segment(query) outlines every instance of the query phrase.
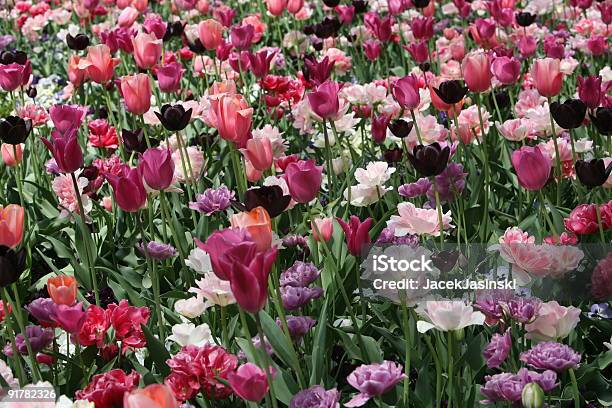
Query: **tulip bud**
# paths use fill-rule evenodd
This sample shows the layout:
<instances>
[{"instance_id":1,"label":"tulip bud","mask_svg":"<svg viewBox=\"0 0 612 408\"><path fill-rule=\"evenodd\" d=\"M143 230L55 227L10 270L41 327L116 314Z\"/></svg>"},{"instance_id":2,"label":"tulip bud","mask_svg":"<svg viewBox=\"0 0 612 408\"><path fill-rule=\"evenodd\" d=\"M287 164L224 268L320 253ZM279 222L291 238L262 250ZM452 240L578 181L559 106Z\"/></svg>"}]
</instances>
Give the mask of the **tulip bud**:
<instances>
[{"instance_id":1,"label":"tulip bud","mask_svg":"<svg viewBox=\"0 0 612 408\"><path fill-rule=\"evenodd\" d=\"M543 407L545 395L541 387L536 383L528 383L523 389L521 397L521 401L524 408L539 408Z\"/></svg>"}]
</instances>

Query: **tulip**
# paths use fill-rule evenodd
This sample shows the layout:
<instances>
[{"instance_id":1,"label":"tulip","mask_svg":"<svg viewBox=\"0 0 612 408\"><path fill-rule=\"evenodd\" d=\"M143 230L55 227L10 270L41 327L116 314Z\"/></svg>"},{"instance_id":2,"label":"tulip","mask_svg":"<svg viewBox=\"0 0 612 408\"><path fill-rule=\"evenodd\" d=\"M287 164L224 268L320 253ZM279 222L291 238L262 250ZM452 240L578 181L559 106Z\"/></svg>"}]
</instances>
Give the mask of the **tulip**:
<instances>
[{"instance_id":1,"label":"tulip","mask_svg":"<svg viewBox=\"0 0 612 408\"><path fill-rule=\"evenodd\" d=\"M382 49L381 43L379 41L370 39L363 43L363 47L364 53L369 61L373 61L377 60L381 53Z\"/></svg>"},{"instance_id":2,"label":"tulip","mask_svg":"<svg viewBox=\"0 0 612 408\"><path fill-rule=\"evenodd\" d=\"M131 392L126 392L123 397L123 408L179 408L179 404L176 400L170 387L163 384L151 384L142 389L137 389Z\"/></svg>"},{"instance_id":3,"label":"tulip","mask_svg":"<svg viewBox=\"0 0 612 408\"><path fill-rule=\"evenodd\" d=\"M365 221L361 222L357 216L352 215L350 218L349 224L340 218L336 218L336 219L344 231L348 249L351 254L356 257L361 256L363 247L371 243L369 232L372 222L372 218L367 218Z\"/></svg>"},{"instance_id":4,"label":"tulip","mask_svg":"<svg viewBox=\"0 0 612 408\"><path fill-rule=\"evenodd\" d=\"M551 159L542 153L539 147L533 147L525 146L520 149L513 152L511 160L518 177L519 184L528 190L537 191L544 187L548 181L551 173Z\"/></svg>"},{"instance_id":5,"label":"tulip","mask_svg":"<svg viewBox=\"0 0 612 408\"><path fill-rule=\"evenodd\" d=\"M154 112L164 127L168 130L176 132L184 129L188 125L191 118L192 108L185 110L182 104L171 105L166 104L161 107L161 112Z\"/></svg>"},{"instance_id":6,"label":"tulip","mask_svg":"<svg viewBox=\"0 0 612 408\"><path fill-rule=\"evenodd\" d=\"M313 58L305 58L304 63L304 75L305 79L314 85L318 86L325 82L330 78L334 65L333 61L330 61L329 57L325 56L320 62Z\"/></svg>"},{"instance_id":7,"label":"tulip","mask_svg":"<svg viewBox=\"0 0 612 408\"><path fill-rule=\"evenodd\" d=\"M246 159L250 161L252 166L259 171L263 171L271 167L273 160L273 151L270 139L263 137L265 138L249 139L246 144L246 148L241 150Z\"/></svg>"},{"instance_id":8,"label":"tulip","mask_svg":"<svg viewBox=\"0 0 612 408\"><path fill-rule=\"evenodd\" d=\"M120 87L128 112L137 115L142 115L150 109L151 89L149 75L142 73L138 74L127 76L121 78Z\"/></svg>"},{"instance_id":9,"label":"tulip","mask_svg":"<svg viewBox=\"0 0 612 408\"><path fill-rule=\"evenodd\" d=\"M301 11L304 5L304 0L288 0L287 5L287 11L292 14L294 15Z\"/></svg>"},{"instance_id":10,"label":"tulip","mask_svg":"<svg viewBox=\"0 0 612 408\"><path fill-rule=\"evenodd\" d=\"M10 204L5 207L0 206L0 246L5 246L12 249L17 247L21 242L23 237L24 217L24 208L15 204Z\"/></svg>"},{"instance_id":11,"label":"tulip","mask_svg":"<svg viewBox=\"0 0 612 408\"><path fill-rule=\"evenodd\" d=\"M600 103L602 94L601 90L602 78L601 76L592 76L586 77L578 76L578 92L580 100L590 109L594 109L598 107Z\"/></svg>"},{"instance_id":12,"label":"tulip","mask_svg":"<svg viewBox=\"0 0 612 408\"><path fill-rule=\"evenodd\" d=\"M576 173L580 181L589 188L597 187L602 185L606 182L612 171L612 162L606 167L603 159L593 159L589 161L577 160L575 164Z\"/></svg>"},{"instance_id":13,"label":"tulip","mask_svg":"<svg viewBox=\"0 0 612 408\"><path fill-rule=\"evenodd\" d=\"M381 115L377 115L372 118L372 123L371 132L374 142L378 144L382 144L385 141L387 132L387 127L389 124L389 119L386 115L382 114Z\"/></svg>"},{"instance_id":14,"label":"tulip","mask_svg":"<svg viewBox=\"0 0 612 408\"><path fill-rule=\"evenodd\" d=\"M85 34L78 34L73 37L69 32L66 36L66 43L69 48L76 51L80 51L85 49L89 46L90 42L89 37Z\"/></svg>"},{"instance_id":15,"label":"tulip","mask_svg":"<svg viewBox=\"0 0 612 408\"><path fill-rule=\"evenodd\" d=\"M485 53L481 52L482 53L474 53L466 55L462 63L462 68L466 84L470 91L478 93L486 91L490 87L492 74L491 73L491 68L489 58Z\"/></svg>"},{"instance_id":16,"label":"tulip","mask_svg":"<svg viewBox=\"0 0 612 408\"><path fill-rule=\"evenodd\" d=\"M144 19L143 27L148 34L154 34L157 39L163 39L167 31L168 27L166 23L162 19L160 15L154 14L150 14Z\"/></svg>"},{"instance_id":17,"label":"tulip","mask_svg":"<svg viewBox=\"0 0 612 408\"><path fill-rule=\"evenodd\" d=\"M48 278L47 283L47 289L51 298L56 305L64 305L71 306L75 304L77 295L77 283L74 276L62 275Z\"/></svg>"},{"instance_id":18,"label":"tulip","mask_svg":"<svg viewBox=\"0 0 612 408\"><path fill-rule=\"evenodd\" d=\"M244 25L232 27L230 35L231 44L240 51L249 49L251 47L255 33L254 28L251 24L244 24Z\"/></svg>"},{"instance_id":19,"label":"tulip","mask_svg":"<svg viewBox=\"0 0 612 408\"><path fill-rule=\"evenodd\" d=\"M0 145L0 148L2 160L6 166L11 167L15 167L21 163L23 156L23 144L13 145L4 143Z\"/></svg>"},{"instance_id":20,"label":"tulip","mask_svg":"<svg viewBox=\"0 0 612 408\"><path fill-rule=\"evenodd\" d=\"M408 136L412 130L414 123L402 119L398 119L388 123L388 128L394 136L400 138L404 138Z\"/></svg>"},{"instance_id":21,"label":"tulip","mask_svg":"<svg viewBox=\"0 0 612 408\"><path fill-rule=\"evenodd\" d=\"M417 43L413 43L409 46L403 46L404 49L408 51L414 60L416 64L421 64L425 62L429 59L429 52L428 48L427 41L423 40Z\"/></svg>"},{"instance_id":22,"label":"tulip","mask_svg":"<svg viewBox=\"0 0 612 408\"><path fill-rule=\"evenodd\" d=\"M29 59L25 64L21 64L13 62L7 65L3 64L0 64L0 88L7 92L11 92L14 91L21 86L27 85L32 71Z\"/></svg>"},{"instance_id":23,"label":"tulip","mask_svg":"<svg viewBox=\"0 0 612 408\"><path fill-rule=\"evenodd\" d=\"M234 143L239 147L245 147L247 141L250 137L253 113L253 109L248 106L248 104L242 95L229 95L225 94L211 101L211 113L213 125L218 131L221 138Z\"/></svg>"},{"instance_id":24,"label":"tulip","mask_svg":"<svg viewBox=\"0 0 612 408\"><path fill-rule=\"evenodd\" d=\"M172 184L173 180L175 167L174 162L172 159L172 153L169 149L155 148L149 148L144 153L141 158L139 165L141 169L144 180L150 188L159 191L167 189Z\"/></svg>"},{"instance_id":25,"label":"tulip","mask_svg":"<svg viewBox=\"0 0 612 408\"><path fill-rule=\"evenodd\" d=\"M293 199L300 203L308 203L316 197L320 189L322 177L323 166L316 166L315 161L311 160L306 161L302 160L288 164L285 171L285 179L290 193Z\"/></svg>"},{"instance_id":26,"label":"tulip","mask_svg":"<svg viewBox=\"0 0 612 408\"><path fill-rule=\"evenodd\" d=\"M540 95L547 97L551 97L557 95L561 90L563 79L563 75L560 70L560 62L558 59L546 58L544 59L536 59L531 68L531 75L534 83Z\"/></svg>"},{"instance_id":27,"label":"tulip","mask_svg":"<svg viewBox=\"0 0 612 408\"><path fill-rule=\"evenodd\" d=\"M77 129L73 129L65 135L61 135L57 131L53 131L51 135L51 140L43 138L41 140L46 146L53 156L57 166L62 173L72 173L79 169L83 164L83 154L77 138Z\"/></svg>"},{"instance_id":28,"label":"tulip","mask_svg":"<svg viewBox=\"0 0 612 408\"><path fill-rule=\"evenodd\" d=\"M330 240L333 234L334 226L332 217L328 217L324 218L315 218L311 223L311 229L314 239L321 242L325 241L326 242Z\"/></svg>"},{"instance_id":29,"label":"tulip","mask_svg":"<svg viewBox=\"0 0 612 408\"><path fill-rule=\"evenodd\" d=\"M543 408L546 399L545 395L541 387L535 382L531 382L526 385L523 389L521 395L521 401L523 408Z\"/></svg>"},{"instance_id":30,"label":"tulip","mask_svg":"<svg viewBox=\"0 0 612 408\"><path fill-rule=\"evenodd\" d=\"M256 53L247 53L250 69L253 74L258 78L261 79L267 76L270 69L270 64L277 52L271 52L266 50Z\"/></svg>"},{"instance_id":31,"label":"tulip","mask_svg":"<svg viewBox=\"0 0 612 408\"><path fill-rule=\"evenodd\" d=\"M274 16L280 16L284 10L287 6L288 1L286 0L267 0L265 1L268 12Z\"/></svg>"},{"instance_id":32,"label":"tulip","mask_svg":"<svg viewBox=\"0 0 612 408\"><path fill-rule=\"evenodd\" d=\"M421 18L423 17L412 18L410 25L413 34L416 39L423 39L427 40L433 37L433 18L429 17Z\"/></svg>"},{"instance_id":33,"label":"tulip","mask_svg":"<svg viewBox=\"0 0 612 408\"><path fill-rule=\"evenodd\" d=\"M55 308L51 317L54 322L67 332L73 335L79 334L86 318L86 313L83 309L83 304L80 302L71 306L64 304L58 304L56 308Z\"/></svg>"},{"instance_id":34,"label":"tulip","mask_svg":"<svg viewBox=\"0 0 612 408\"><path fill-rule=\"evenodd\" d=\"M535 20L537 15L531 14L528 12L517 12L515 18L518 25L522 27L527 27L531 25Z\"/></svg>"},{"instance_id":35,"label":"tulip","mask_svg":"<svg viewBox=\"0 0 612 408\"><path fill-rule=\"evenodd\" d=\"M157 77L159 88L162 92L168 93L172 93L177 92L180 88L180 84L184 70L181 64L177 62L173 62L165 65L157 69Z\"/></svg>"},{"instance_id":36,"label":"tulip","mask_svg":"<svg viewBox=\"0 0 612 408\"><path fill-rule=\"evenodd\" d=\"M162 53L162 40L156 38L154 34L139 33L132 41L134 49L134 56L137 66L142 69L150 69L158 63Z\"/></svg>"},{"instance_id":37,"label":"tulip","mask_svg":"<svg viewBox=\"0 0 612 408\"><path fill-rule=\"evenodd\" d=\"M106 176L113 189L115 201L120 208L127 212L136 212L145 206L147 197L147 193L143 183L141 168L130 168L125 165L119 175L111 174L107 174Z\"/></svg>"},{"instance_id":38,"label":"tulip","mask_svg":"<svg viewBox=\"0 0 612 408\"><path fill-rule=\"evenodd\" d=\"M117 25L122 28L130 28L134 23L139 16L138 10L133 7L127 7L122 10L117 20Z\"/></svg>"},{"instance_id":39,"label":"tulip","mask_svg":"<svg viewBox=\"0 0 612 408\"><path fill-rule=\"evenodd\" d=\"M0 288L8 287L12 284L17 282L24 270L27 255L24 247L21 250L17 251L6 246L0 242ZM0 232L3 232L3 225L4 221L0 221ZM0 239L4 241L4 236L0 234Z\"/></svg>"},{"instance_id":40,"label":"tulip","mask_svg":"<svg viewBox=\"0 0 612 408\"><path fill-rule=\"evenodd\" d=\"M562 104L556 102L552 102L549 107L552 117L559 126L565 129L574 129L581 126L586 114L587 107L580 99L568 99Z\"/></svg>"},{"instance_id":41,"label":"tulip","mask_svg":"<svg viewBox=\"0 0 612 408\"><path fill-rule=\"evenodd\" d=\"M222 260L223 255L231 249L236 247L247 248L251 245L255 245L250 239L246 230L228 228L230 229L217 230L212 233L204 243L196 240L197 246L205 251L209 255L213 271L221 280L229 280L231 273L231 264L227 265L224 258Z\"/></svg>"},{"instance_id":42,"label":"tulip","mask_svg":"<svg viewBox=\"0 0 612 408\"><path fill-rule=\"evenodd\" d=\"M111 58L110 48L104 44L99 44L97 45L88 47L88 52L87 56L79 61L78 65L78 69L82 70L86 70L88 77L90 78L95 82L101 84L105 84L113 77L115 68L120 62L120 58Z\"/></svg>"},{"instance_id":43,"label":"tulip","mask_svg":"<svg viewBox=\"0 0 612 408\"><path fill-rule=\"evenodd\" d=\"M335 81L328 80L317 87L315 91L308 94L307 96L309 104L313 112L322 119L332 119L337 116L340 108L339 101L339 96L338 96L340 87Z\"/></svg>"},{"instance_id":44,"label":"tulip","mask_svg":"<svg viewBox=\"0 0 612 408\"><path fill-rule=\"evenodd\" d=\"M144 131L141 129L136 129L132 131L123 128L122 133L122 142L128 153L135 152L144 153L147 147L146 142L144 135Z\"/></svg>"},{"instance_id":45,"label":"tulip","mask_svg":"<svg viewBox=\"0 0 612 408\"><path fill-rule=\"evenodd\" d=\"M340 5L335 7L335 10L338 14L340 20L342 24L347 25L351 24L355 14L355 7L353 6Z\"/></svg>"},{"instance_id":46,"label":"tulip","mask_svg":"<svg viewBox=\"0 0 612 408\"><path fill-rule=\"evenodd\" d=\"M386 42L390 40L392 33L393 17L388 16L382 19L378 13L371 12L366 14L364 18L364 22L369 31L371 31L378 40L382 42Z\"/></svg>"},{"instance_id":47,"label":"tulip","mask_svg":"<svg viewBox=\"0 0 612 408\"><path fill-rule=\"evenodd\" d=\"M448 159L450 155L450 149L447 145L443 150L440 145L436 142L428 146L418 145L413 148L412 154L408 153L408 159L418 173L425 177L436 176L443 172L448 164Z\"/></svg>"},{"instance_id":48,"label":"tulip","mask_svg":"<svg viewBox=\"0 0 612 408\"><path fill-rule=\"evenodd\" d=\"M467 92L467 87L462 86L460 81L456 80L449 80L441 83L438 88L433 88L435 93L445 104L452 105L459 103L463 99Z\"/></svg>"},{"instance_id":49,"label":"tulip","mask_svg":"<svg viewBox=\"0 0 612 408\"><path fill-rule=\"evenodd\" d=\"M535 54L537 50L537 42L535 38L531 36L525 36L520 39L518 45L520 52L523 57L529 57Z\"/></svg>"},{"instance_id":50,"label":"tulip","mask_svg":"<svg viewBox=\"0 0 612 408\"><path fill-rule=\"evenodd\" d=\"M404 77L394 82L392 86L392 93L394 98L402 108L412 110L417 108L420 103L420 99L418 83L418 79L413 74Z\"/></svg>"},{"instance_id":51,"label":"tulip","mask_svg":"<svg viewBox=\"0 0 612 408\"><path fill-rule=\"evenodd\" d=\"M55 105L50 108L49 115L54 125L56 131L61 135L65 135L79 129L86 113L85 109L78 106L68 105Z\"/></svg>"},{"instance_id":52,"label":"tulip","mask_svg":"<svg viewBox=\"0 0 612 408\"><path fill-rule=\"evenodd\" d=\"M591 121L598 131L600 133L603 135L612 135L612 107L599 107L594 110L594 112L589 114Z\"/></svg>"},{"instance_id":53,"label":"tulip","mask_svg":"<svg viewBox=\"0 0 612 408\"><path fill-rule=\"evenodd\" d=\"M277 185L275 185L251 188L245 192L244 203L247 210L250 211L257 207L263 207L268 213L270 218L274 218L285 212L291 201L291 195L285 195L282 188Z\"/></svg>"},{"instance_id":54,"label":"tulip","mask_svg":"<svg viewBox=\"0 0 612 408\"><path fill-rule=\"evenodd\" d=\"M204 47L208 50L213 50L223 43L223 38L222 36L224 29L223 25L214 19L208 19L199 23L198 28L198 33L200 41Z\"/></svg>"},{"instance_id":55,"label":"tulip","mask_svg":"<svg viewBox=\"0 0 612 408\"><path fill-rule=\"evenodd\" d=\"M0 120L0 140L7 144L14 145L19 145L25 142L32 129L32 121L29 119L25 119L15 116L9 116L4 119Z\"/></svg>"},{"instance_id":56,"label":"tulip","mask_svg":"<svg viewBox=\"0 0 612 408\"><path fill-rule=\"evenodd\" d=\"M245 363L239 367L235 372L231 372L228 377L228 381L235 393L241 398L248 401L259 402L265 397L269 389L269 385L265 371L260 368L256 365L251 363Z\"/></svg>"},{"instance_id":57,"label":"tulip","mask_svg":"<svg viewBox=\"0 0 612 408\"><path fill-rule=\"evenodd\" d=\"M509 85L515 83L520 76L521 72L521 65L519 61L514 58L510 58L503 56L495 59L491 65L491 70L495 77L500 82L505 85Z\"/></svg>"},{"instance_id":58,"label":"tulip","mask_svg":"<svg viewBox=\"0 0 612 408\"><path fill-rule=\"evenodd\" d=\"M252 241L255 242L259 251L264 251L270 248L272 243L272 230L270 217L267 211L262 207L257 207L247 212L241 212L233 215L230 220L232 228L236 228L245 229L249 234Z\"/></svg>"},{"instance_id":59,"label":"tulip","mask_svg":"<svg viewBox=\"0 0 612 408\"><path fill-rule=\"evenodd\" d=\"M78 55L73 55L69 57L68 68L68 78L74 87L79 87L87 78L87 69L80 69L79 66L81 59Z\"/></svg>"}]
</instances>

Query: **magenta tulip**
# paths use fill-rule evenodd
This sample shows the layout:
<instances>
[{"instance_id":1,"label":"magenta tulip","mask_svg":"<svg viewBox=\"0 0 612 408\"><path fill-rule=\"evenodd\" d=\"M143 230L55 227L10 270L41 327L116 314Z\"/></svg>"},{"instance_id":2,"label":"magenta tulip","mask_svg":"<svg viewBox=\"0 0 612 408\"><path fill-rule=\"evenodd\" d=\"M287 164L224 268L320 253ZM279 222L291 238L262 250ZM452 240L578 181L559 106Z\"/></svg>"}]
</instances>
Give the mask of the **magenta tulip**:
<instances>
[{"instance_id":1,"label":"magenta tulip","mask_svg":"<svg viewBox=\"0 0 612 408\"><path fill-rule=\"evenodd\" d=\"M236 371L229 374L228 379L231 386L235 393L241 398L248 401L258 402L262 400L268 391L269 387L265 371L254 364L250 363L245 363L239 367Z\"/></svg>"},{"instance_id":2,"label":"magenta tulip","mask_svg":"<svg viewBox=\"0 0 612 408\"><path fill-rule=\"evenodd\" d=\"M86 114L86 110L78 106L68 105L53 105L49 111L49 115L54 125L55 130L61 135L68 134L74 130L78 130Z\"/></svg>"},{"instance_id":3,"label":"magenta tulip","mask_svg":"<svg viewBox=\"0 0 612 408\"><path fill-rule=\"evenodd\" d=\"M172 183L174 175L175 165L172 159L172 153L169 149L157 148L149 148L144 153L139 164L145 182L151 189L160 191L168 188Z\"/></svg>"},{"instance_id":4,"label":"magenta tulip","mask_svg":"<svg viewBox=\"0 0 612 408\"><path fill-rule=\"evenodd\" d=\"M196 240L197 246L205 251L209 255L213 271L221 280L228 280L231 275L231 271L228 266L221 257L232 248L242 245L245 250L253 243L245 229L229 228L227 229L214 231L204 243Z\"/></svg>"},{"instance_id":5,"label":"magenta tulip","mask_svg":"<svg viewBox=\"0 0 612 408\"><path fill-rule=\"evenodd\" d=\"M285 179L287 183L289 191L293 199L300 203L307 203L313 200L317 195L320 189L322 177L323 166L316 166L315 161L311 160L306 161L300 160L300 161L291 163L286 167L285 174Z\"/></svg>"},{"instance_id":6,"label":"magenta tulip","mask_svg":"<svg viewBox=\"0 0 612 408\"><path fill-rule=\"evenodd\" d=\"M491 65L491 70L495 77L498 81L505 85L509 85L515 83L519 79L521 72L521 65L519 61L513 57L511 58L504 56L495 59Z\"/></svg>"},{"instance_id":7,"label":"magenta tulip","mask_svg":"<svg viewBox=\"0 0 612 408\"><path fill-rule=\"evenodd\" d=\"M41 139L53 156L57 165L57 166L62 173L72 173L82 167L84 161L82 151L78 141L76 129L72 129L64 135L60 134L56 129L52 132L50 140L43 138Z\"/></svg>"},{"instance_id":8,"label":"magenta tulip","mask_svg":"<svg viewBox=\"0 0 612 408\"><path fill-rule=\"evenodd\" d=\"M337 115L340 109L339 98L339 86L335 81L327 80L316 88L316 91L309 93L307 96L309 104L313 112L322 119L334 119Z\"/></svg>"},{"instance_id":9,"label":"magenta tulip","mask_svg":"<svg viewBox=\"0 0 612 408\"><path fill-rule=\"evenodd\" d=\"M590 109L596 109L600 104L602 92L601 90L602 78L601 76L594 76L584 77L580 76L578 79L578 92L580 100Z\"/></svg>"},{"instance_id":10,"label":"magenta tulip","mask_svg":"<svg viewBox=\"0 0 612 408\"><path fill-rule=\"evenodd\" d=\"M381 54L382 48L380 41L370 39L364 42L363 45L364 54L365 54L368 60L373 61L377 60Z\"/></svg>"},{"instance_id":11,"label":"magenta tulip","mask_svg":"<svg viewBox=\"0 0 612 408\"><path fill-rule=\"evenodd\" d=\"M67 332L74 335L79 333L86 318L86 313L83 309L83 304L80 302L72 306L68 306L63 304L57 305L54 309L51 319Z\"/></svg>"},{"instance_id":12,"label":"magenta tulip","mask_svg":"<svg viewBox=\"0 0 612 408\"><path fill-rule=\"evenodd\" d=\"M147 193L143 183L141 168L131 168L125 165L122 170L120 175L108 174L106 176L113 189L115 201L120 208L127 212L136 212L145 206L147 197Z\"/></svg>"},{"instance_id":13,"label":"magenta tulip","mask_svg":"<svg viewBox=\"0 0 612 408\"><path fill-rule=\"evenodd\" d=\"M412 74L395 81L392 86L392 93L394 98L402 108L412 110L417 108L420 103L420 97L418 83L418 79Z\"/></svg>"},{"instance_id":14,"label":"magenta tulip","mask_svg":"<svg viewBox=\"0 0 612 408\"><path fill-rule=\"evenodd\" d=\"M230 39L231 43L236 49L241 50L246 50L250 48L252 44L255 32L253 26L249 24L247 24L240 26L236 26L231 29L230 35Z\"/></svg>"},{"instance_id":15,"label":"magenta tulip","mask_svg":"<svg viewBox=\"0 0 612 408\"><path fill-rule=\"evenodd\" d=\"M533 147L525 146L520 149L513 152L511 159L514 168L518 177L519 184L528 190L537 191L544 187L548 181L551 173L551 159L542 153L539 147Z\"/></svg>"},{"instance_id":16,"label":"magenta tulip","mask_svg":"<svg viewBox=\"0 0 612 408\"><path fill-rule=\"evenodd\" d=\"M14 91L21 86L27 85L29 81L32 70L29 59L25 64L12 63L10 64L0 64L0 88L7 92L11 92Z\"/></svg>"},{"instance_id":17,"label":"magenta tulip","mask_svg":"<svg viewBox=\"0 0 612 408\"><path fill-rule=\"evenodd\" d=\"M180 85L184 70L182 66L179 62L173 62L160 67L157 71L157 78L159 89L163 92L168 93L172 93L176 92L180 89Z\"/></svg>"},{"instance_id":18,"label":"magenta tulip","mask_svg":"<svg viewBox=\"0 0 612 408\"><path fill-rule=\"evenodd\" d=\"M363 247L369 244L371 241L369 234L369 230L372 223L372 219L368 217L365 221L361 222L357 216L351 215L349 223L339 218L336 219L344 231L349 252L356 257L361 255Z\"/></svg>"},{"instance_id":19,"label":"magenta tulip","mask_svg":"<svg viewBox=\"0 0 612 408\"><path fill-rule=\"evenodd\" d=\"M270 69L270 64L276 54L276 51L270 52L272 51L265 50L255 53L247 53L251 72L259 79L264 78L268 73Z\"/></svg>"}]
</instances>

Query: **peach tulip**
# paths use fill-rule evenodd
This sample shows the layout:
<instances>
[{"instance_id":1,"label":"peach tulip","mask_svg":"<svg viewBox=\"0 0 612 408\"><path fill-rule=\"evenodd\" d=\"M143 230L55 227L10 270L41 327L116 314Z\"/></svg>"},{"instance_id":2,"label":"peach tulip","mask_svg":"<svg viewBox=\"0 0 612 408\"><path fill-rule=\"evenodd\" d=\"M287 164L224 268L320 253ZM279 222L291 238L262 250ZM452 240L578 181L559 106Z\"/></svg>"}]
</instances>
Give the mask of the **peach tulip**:
<instances>
[{"instance_id":1,"label":"peach tulip","mask_svg":"<svg viewBox=\"0 0 612 408\"><path fill-rule=\"evenodd\" d=\"M235 214L231 217L231 224L232 228L246 229L254 242L257 244L258 250L263 251L271 248L272 240L272 230L270 217L267 211L262 207L257 207L247 212L242 212Z\"/></svg>"},{"instance_id":2,"label":"peach tulip","mask_svg":"<svg viewBox=\"0 0 612 408\"><path fill-rule=\"evenodd\" d=\"M23 237L24 217L24 210L21 206L14 204L10 204L5 207L0 206L0 245L15 249L21 242Z\"/></svg>"},{"instance_id":3,"label":"peach tulip","mask_svg":"<svg viewBox=\"0 0 612 408\"><path fill-rule=\"evenodd\" d=\"M534 83L539 94L545 97L551 97L560 93L563 81L563 75L560 70L560 60L551 58L536 59L531 68L531 75Z\"/></svg>"},{"instance_id":4,"label":"peach tulip","mask_svg":"<svg viewBox=\"0 0 612 408\"><path fill-rule=\"evenodd\" d=\"M198 32L199 38L203 46L208 50L214 50L222 43L223 39L223 34L224 28L221 23L214 19L208 19L201 22L198 26Z\"/></svg>"},{"instance_id":5,"label":"peach tulip","mask_svg":"<svg viewBox=\"0 0 612 408\"><path fill-rule=\"evenodd\" d=\"M150 109L151 89L149 76L143 73L124 77L121 78L120 86L128 111L136 115L142 115Z\"/></svg>"},{"instance_id":6,"label":"peach tulip","mask_svg":"<svg viewBox=\"0 0 612 408\"><path fill-rule=\"evenodd\" d=\"M123 399L123 408L178 408L179 404L174 397L172 391L168 386L161 384L152 384L142 389L137 389L129 393L125 393Z\"/></svg>"},{"instance_id":7,"label":"peach tulip","mask_svg":"<svg viewBox=\"0 0 612 408\"><path fill-rule=\"evenodd\" d=\"M253 110L248 104L242 95L222 95L217 99L211 100L211 115L214 126L218 131L221 137L226 140L234 143L239 147L245 147L246 143L250 136L252 122Z\"/></svg>"},{"instance_id":8,"label":"peach tulip","mask_svg":"<svg viewBox=\"0 0 612 408\"><path fill-rule=\"evenodd\" d=\"M6 166L11 167L15 167L22 161L23 155L23 148L24 144L13 145L9 144L2 144L0 148L1 152L2 159Z\"/></svg>"},{"instance_id":9,"label":"peach tulip","mask_svg":"<svg viewBox=\"0 0 612 408\"><path fill-rule=\"evenodd\" d=\"M88 47L88 52L87 56L79 61L77 66L79 70L85 69L89 78L90 78L95 82L101 84L105 84L113 77L115 68L120 62L120 58L112 58L111 55L110 48L104 44L99 44L97 45Z\"/></svg>"},{"instance_id":10,"label":"peach tulip","mask_svg":"<svg viewBox=\"0 0 612 408\"><path fill-rule=\"evenodd\" d=\"M54 303L58 305L62 304L64 305L71 306L76 302L77 292L77 283L74 276L62 275L49 278L47 282L47 289L50 296Z\"/></svg>"},{"instance_id":11,"label":"peach tulip","mask_svg":"<svg viewBox=\"0 0 612 408\"><path fill-rule=\"evenodd\" d=\"M134 49L134 56L137 66L142 69L149 69L155 66L159 62L162 52L162 39L157 39L154 34L139 33L132 41Z\"/></svg>"},{"instance_id":12,"label":"peach tulip","mask_svg":"<svg viewBox=\"0 0 612 408\"><path fill-rule=\"evenodd\" d=\"M79 64L82 59L77 55L73 55L69 57L68 70L68 77L73 86L77 87L81 85L87 78L87 70L79 68Z\"/></svg>"}]
</instances>

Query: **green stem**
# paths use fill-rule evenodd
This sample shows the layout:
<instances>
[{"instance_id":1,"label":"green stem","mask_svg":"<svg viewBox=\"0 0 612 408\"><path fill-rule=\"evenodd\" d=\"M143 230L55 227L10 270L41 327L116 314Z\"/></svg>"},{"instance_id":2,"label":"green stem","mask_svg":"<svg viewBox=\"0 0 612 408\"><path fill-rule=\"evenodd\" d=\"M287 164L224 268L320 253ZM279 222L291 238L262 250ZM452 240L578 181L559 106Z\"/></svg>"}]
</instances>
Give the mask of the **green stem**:
<instances>
[{"instance_id":1,"label":"green stem","mask_svg":"<svg viewBox=\"0 0 612 408\"><path fill-rule=\"evenodd\" d=\"M26 386L27 380L23 366L21 357L16 345L15 337L15 333L13 329L11 314L8 311L9 304L6 298L9 294L4 295L5 291L3 289L0 293L0 299L3 303L6 313L4 319L7 328L6 333L9 339L11 344L14 357L12 360L16 361L16 366L17 376L19 380L19 384L22 386Z\"/></svg>"},{"instance_id":2,"label":"green stem","mask_svg":"<svg viewBox=\"0 0 612 408\"><path fill-rule=\"evenodd\" d=\"M569 368L569 373L573 390L574 408L580 408L580 394L574 370L573 368Z\"/></svg>"},{"instance_id":3,"label":"green stem","mask_svg":"<svg viewBox=\"0 0 612 408\"><path fill-rule=\"evenodd\" d=\"M549 117L551 126L551 130L555 151L555 165L557 186L556 195L556 206L560 205L561 193L561 183L563 175L562 172L562 167L560 157L560 153L557 140L557 136L555 131L554 120L550 111L551 97L548 97L549 113Z\"/></svg>"},{"instance_id":4,"label":"green stem","mask_svg":"<svg viewBox=\"0 0 612 408\"><path fill-rule=\"evenodd\" d=\"M453 388L453 380L454 376L453 369L454 371L453 341L454 335L453 331L447 331L448 353L448 399L447 408L452 408Z\"/></svg>"},{"instance_id":5,"label":"green stem","mask_svg":"<svg viewBox=\"0 0 612 408\"><path fill-rule=\"evenodd\" d=\"M411 362L411 346L410 331L408 310L406 305L404 301L402 301L401 306L402 310L403 324L403 329L405 341L405 373L403 395L403 401L404 407L409 408L410 397L409 394Z\"/></svg>"},{"instance_id":6,"label":"green stem","mask_svg":"<svg viewBox=\"0 0 612 408\"><path fill-rule=\"evenodd\" d=\"M265 349L264 339L265 339L264 333L259 315L260 314L256 313L254 315L256 322L257 327L260 340L260 344L264 346L260 349L262 349L263 353L264 368L266 375L269 387L270 399L274 408L278 408L278 406L273 384L271 373L270 371L271 367L270 357L269 356Z\"/></svg>"}]
</instances>

